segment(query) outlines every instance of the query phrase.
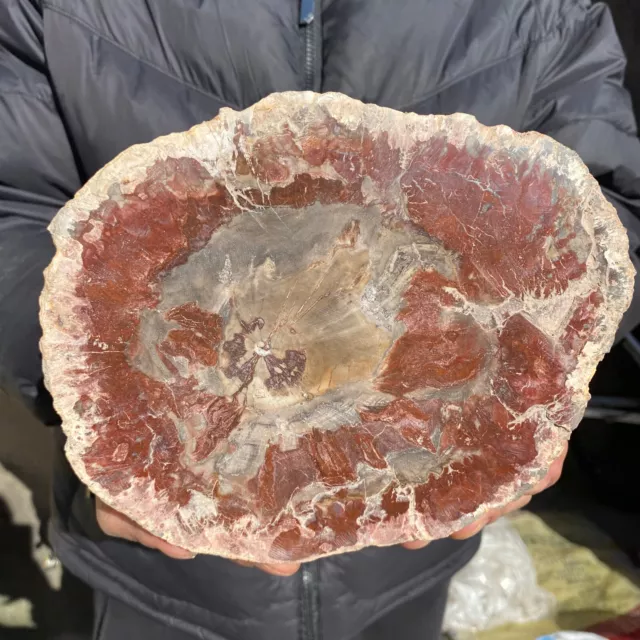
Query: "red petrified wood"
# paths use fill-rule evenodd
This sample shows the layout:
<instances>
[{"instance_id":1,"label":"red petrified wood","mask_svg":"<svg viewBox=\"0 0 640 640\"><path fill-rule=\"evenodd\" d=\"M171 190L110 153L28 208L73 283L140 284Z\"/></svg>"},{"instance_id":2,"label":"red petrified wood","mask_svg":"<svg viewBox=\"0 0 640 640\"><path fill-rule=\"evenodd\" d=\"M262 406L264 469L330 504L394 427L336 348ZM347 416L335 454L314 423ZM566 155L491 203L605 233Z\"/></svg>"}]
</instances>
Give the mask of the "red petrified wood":
<instances>
[{"instance_id":1,"label":"red petrified wood","mask_svg":"<svg viewBox=\"0 0 640 640\"><path fill-rule=\"evenodd\" d=\"M56 217L51 227L58 251L47 272L42 304L44 370L67 436L67 455L77 474L98 496L158 536L192 551L262 562L303 560L367 546L446 536L491 508L513 499L542 476L583 414L593 370L609 347L633 286L625 232L594 180L574 153L538 133L518 134L506 127L486 128L467 115L421 117L365 105L337 94L276 94L240 113L224 109L216 120L126 151L97 174Z\"/></svg>"}]
</instances>

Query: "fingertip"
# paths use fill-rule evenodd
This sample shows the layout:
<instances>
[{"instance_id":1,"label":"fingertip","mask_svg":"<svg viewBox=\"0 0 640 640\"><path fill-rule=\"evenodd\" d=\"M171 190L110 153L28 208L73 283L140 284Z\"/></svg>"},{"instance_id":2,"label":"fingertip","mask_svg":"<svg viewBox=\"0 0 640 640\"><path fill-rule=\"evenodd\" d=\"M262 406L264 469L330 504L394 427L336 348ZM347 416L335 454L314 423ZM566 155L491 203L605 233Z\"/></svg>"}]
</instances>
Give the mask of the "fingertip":
<instances>
[{"instance_id":1,"label":"fingertip","mask_svg":"<svg viewBox=\"0 0 640 640\"><path fill-rule=\"evenodd\" d=\"M282 564L257 564L256 566L263 571L272 575L282 577L288 577L294 575L300 568L300 563L284 563Z\"/></svg>"},{"instance_id":2,"label":"fingertip","mask_svg":"<svg viewBox=\"0 0 640 640\"><path fill-rule=\"evenodd\" d=\"M488 517L484 517L479 520L467 526L451 535L451 538L458 540L465 540L470 538L478 534L486 525L488 521Z\"/></svg>"},{"instance_id":3,"label":"fingertip","mask_svg":"<svg viewBox=\"0 0 640 640\"><path fill-rule=\"evenodd\" d=\"M232 560L233 563L239 565L243 567L254 568L256 567L256 564L253 562L235 559L236 560Z\"/></svg>"},{"instance_id":4,"label":"fingertip","mask_svg":"<svg viewBox=\"0 0 640 640\"><path fill-rule=\"evenodd\" d=\"M169 557L173 559L182 560L189 560L195 558L197 554L181 548L177 547L173 547L169 549L157 549Z\"/></svg>"},{"instance_id":5,"label":"fingertip","mask_svg":"<svg viewBox=\"0 0 640 640\"><path fill-rule=\"evenodd\" d=\"M137 533L136 541L144 546L154 549L173 559L184 560L193 559L196 554L188 550L170 543L141 529Z\"/></svg>"},{"instance_id":6,"label":"fingertip","mask_svg":"<svg viewBox=\"0 0 640 640\"><path fill-rule=\"evenodd\" d=\"M147 543L147 546L151 546L171 558L179 560L186 560L193 559L196 555L195 553L183 548L169 543L159 538L154 537L152 544Z\"/></svg>"},{"instance_id":7,"label":"fingertip","mask_svg":"<svg viewBox=\"0 0 640 640\"><path fill-rule=\"evenodd\" d=\"M423 548L427 546L430 542L430 540L414 540L402 544L403 547L409 550L418 550Z\"/></svg>"}]
</instances>

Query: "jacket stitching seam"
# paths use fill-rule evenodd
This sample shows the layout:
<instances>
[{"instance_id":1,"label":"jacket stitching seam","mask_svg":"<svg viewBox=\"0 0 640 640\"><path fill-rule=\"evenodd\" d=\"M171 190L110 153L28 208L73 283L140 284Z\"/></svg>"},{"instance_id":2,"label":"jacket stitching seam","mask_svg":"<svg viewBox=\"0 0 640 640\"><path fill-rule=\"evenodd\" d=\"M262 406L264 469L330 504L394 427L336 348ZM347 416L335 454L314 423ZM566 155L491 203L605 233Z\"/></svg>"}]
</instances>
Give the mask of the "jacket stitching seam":
<instances>
[{"instance_id":1,"label":"jacket stitching seam","mask_svg":"<svg viewBox=\"0 0 640 640\"><path fill-rule=\"evenodd\" d=\"M600 120L609 124L619 131L636 136L638 131L633 127L628 130L622 128L615 123L603 116L592 116L573 117L572 121L583 121ZM549 105L557 101L557 97L552 96L547 98L541 98L534 102L531 102L528 107L528 113L534 113L545 108ZM562 31L564 36L564 31L570 11L581 5L575 3L559 16L558 24L554 25L552 32ZM587 25L590 26L598 21L601 15L593 16L588 15L588 12L583 11L581 26ZM568 28L569 29L575 28L574 23L570 22ZM602 77L604 73L600 72L594 77ZM525 130L532 130L528 126ZM585 80L581 78L581 83Z\"/></svg>"},{"instance_id":2,"label":"jacket stitching seam","mask_svg":"<svg viewBox=\"0 0 640 640\"><path fill-rule=\"evenodd\" d=\"M402 111L411 109L451 87L476 75L508 61L530 48L536 47L554 38L557 32L562 30L565 26L568 20L570 13L581 7L577 4L573 4L563 12L560 12L557 18L557 22L546 31L539 36L531 39L511 52L504 55L499 58L459 76L437 87L420 98L397 108ZM534 0L534 10L541 29L544 27L541 17L537 0ZM582 21L587 20L587 14L582 7Z\"/></svg>"},{"instance_id":3,"label":"jacket stitching seam","mask_svg":"<svg viewBox=\"0 0 640 640\"><path fill-rule=\"evenodd\" d=\"M48 2L44 2L43 6L55 13L64 16L80 25L92 33L99 38L107 42L120 50L139 62L155 70L165 76L208 97L212 98L226 106L237 109L239 109L238 105L226 99L223 99L215 94L187 80L176 75L152 62L137 55L124 46L96 29L91 25L78 17L53 5Z\"/></svg>"},{"instance_id":4,"label":"jacket stitching seam","mask_svg":"<svg viewBox=\"0 0 640 640\"><path fill-rule=\"evenodd\" d=\"M24 98L28 98L33 99L43 104L51 110L57 111L54 104L52 99L41 96L27 92L10 90L0 92L0 97L2 98L10 96L16 96Z\"/></svg>"},{"instance_id":5,"label":"jacket stitching seam","mask_svg":"<svg viewBox=\"0 0 640 640\"><path fill-rule=\"evenodd\" d=\"M552 32L531 41L519 47L515 50L497 59L454 78L451 80L440 85L420 98L412 101L402 106L396 108L397 110L404 111L416 106L444 91L454 85L464 81L474 76L506 62L519 55L528 48L538 45L553 38Z\"/></svg>"},{"instance_id":6,"label":"jacket stitching seam","mask_svg":"<svg viewBox=\"0 0 640 640\"><path fill-rule=\"evenodd\" d=\"M638 133L633 129L626 129L620 126L616 122L612 122L612 120L604 116L598 115L590 115L586 116L571 116L569 120L560 126L564 127L582 123L599 122L609 125L618 132L626 136L630 135L635 137Z\"/></svg>"},{"instance_id":7,"label":"jacket stitching seam","mask_svg":"<svg viewBox=\"0 0 640 640\"><path fill-rule=\"evenodd\" d=\"M499 58L459 76L439 86L422 97L396 108L402 111L412 108L444 91L449 88L474 76L512 59L530 47L534 47L554 37L554 32L561 28L571 10L575 10L575 4L558 16L558 23L546 33L537 38L533 39L509 53ZM158 65L135 54L127 48L99 31L85 21L70 13L53 5L45 0L41 5L54 12L64 16L82 26L94 34L122 51L133 58L179 83L227 105L234 108L239 109L238 105L207 90L158 66ZM538 2L534 2L534 8L538 21L540 21Z\"/></svg>"}]
</instances>

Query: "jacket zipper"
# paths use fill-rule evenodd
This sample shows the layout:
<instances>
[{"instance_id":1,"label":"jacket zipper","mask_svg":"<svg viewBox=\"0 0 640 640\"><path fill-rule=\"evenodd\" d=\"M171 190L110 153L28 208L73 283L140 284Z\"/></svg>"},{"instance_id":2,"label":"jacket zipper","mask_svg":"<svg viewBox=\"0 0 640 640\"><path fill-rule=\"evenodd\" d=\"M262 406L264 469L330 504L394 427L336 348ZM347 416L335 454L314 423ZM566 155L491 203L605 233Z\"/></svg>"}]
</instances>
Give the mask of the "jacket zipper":
<instances>
[{"instance_id":1,"label":"jacket zipper","mask_svg":"<svg viewBox=\"0 0 640 640\"><path fill-rule=\"evenodd\" d=\"M316 561L311 563L303 564L301 570L301 587L300 610L301 617L300 634L300 640L321 640L318 578L318 565Z\"/></svg>"},{"instance_id":2,"label":"jacket zipper","mask_svg":"<svg viewBox=\"0 0 640 640\"><path fill-rule=\"evenodd\" d=\"M317 562L302 564L300 575L301 584L300 603L300 640L321 640L320 622L318 574ZM316 59L317 51L316 32L317 28L316 11L316 0L300 0L299 27L303 29L304 47L304 89L312 91L320 88L316 86Z\"/></svg>"},{"instance_id":3,"label":"jacket zipper","mask_svg":"<svg viewBox=\"0 0 640 640\"><path fill-rule=\"evenodd\" d=\"M304 74L304 90L315 90L316 45L314 18L315 20L315 0L300 0L300 8L299 25L303 29L304 39L304 53L305 57Z\"/></svg>"}]
</instances>

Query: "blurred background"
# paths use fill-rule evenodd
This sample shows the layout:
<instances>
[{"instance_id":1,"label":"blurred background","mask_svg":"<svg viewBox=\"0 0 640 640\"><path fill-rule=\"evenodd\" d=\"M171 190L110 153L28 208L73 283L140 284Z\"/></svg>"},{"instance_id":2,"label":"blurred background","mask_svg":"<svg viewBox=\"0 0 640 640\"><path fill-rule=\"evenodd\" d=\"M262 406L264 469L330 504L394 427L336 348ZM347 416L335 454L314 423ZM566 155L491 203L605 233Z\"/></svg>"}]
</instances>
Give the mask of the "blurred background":
<instances>
[{"instance_id":1,"label":"blurred background","mask_svg":"<svg viewBox=\"0 0 640 640\"><path fill-rule=\"evenodd\" d=\"M556 594L554 620L539 628L546 632L560 628L584 628L620 617L625 621L599 632L611 638L640 638L640 369L640 327L629 333L625 332L600 367L591 385L593 399L583 423L573 436L564 473L558 485L533 500L528 517L517 519L517 528L531 552L541 585ZM64 572L46 545L46 526L49 510L49 481L53 444L53 430L36 422L9 389L0 389L0 639L22 638L65 639L89 637L92 617L91 593L78 581ZM587 549L602 564L625 578L625 590L600 566L602 598L606 597L608 610L592 611L583 593L572 606L573 617L567 615L568 601L558 585L544 584L545 568L536 557L544 534L558 545L568 545L566 549ZM628 59L627 81L640 121L640 0L609 0ZM538 635L531 627L512 627L483 636L453 634L449 637L534 638ZM591 575L566 576L577 583L596 579ZM577 571L568 561L566 572ZM613 553L602 553L604 547Z\"/></svg>"}]
</instances>

